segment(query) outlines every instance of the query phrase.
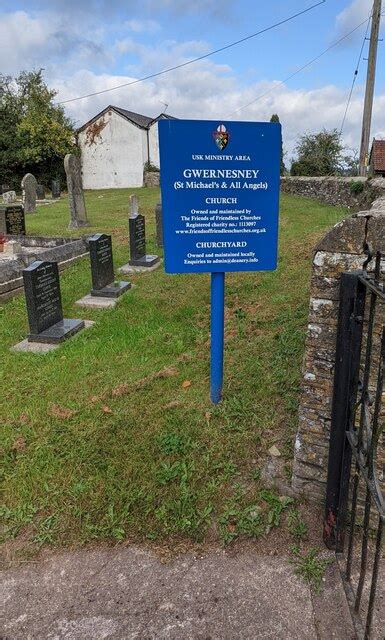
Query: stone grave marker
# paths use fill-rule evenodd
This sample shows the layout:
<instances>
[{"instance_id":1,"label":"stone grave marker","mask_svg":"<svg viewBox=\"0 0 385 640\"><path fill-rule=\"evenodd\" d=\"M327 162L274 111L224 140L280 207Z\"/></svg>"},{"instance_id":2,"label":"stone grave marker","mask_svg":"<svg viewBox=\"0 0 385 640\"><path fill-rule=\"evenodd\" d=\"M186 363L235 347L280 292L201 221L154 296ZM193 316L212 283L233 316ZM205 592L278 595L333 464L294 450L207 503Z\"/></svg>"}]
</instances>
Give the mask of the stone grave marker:
<instances>
[{"instance_id":1,"label":"stone grave marker","mask_svg":"<svg viewBox=\"0 0 385 640\"><path fill-rule=\"evenodd\" d=\"M27 173L22 179L21 186L23 191L23 195L24 209L25 213L34 213L36 210L36 200L37 196L36 192L37 182L35 178L31 173Z\"/></svg>"},{"instance_id":2,"label":"stone grave marker","mask_svg":"<svg viewBox=\"0 0 385 640\"><path fill-rule=\"evenodd\" d=\"M130 217L134 217L134 216L138 215L139 211L138 197L134 194L131 194L129 198L130 213Z\"/></svg>"},{"instance_id":3,"label":"stone grave marker","mask_svg":"<svg viewBox=\"0 0 385 640\"><path fill-rule=\"evenodd\" d=\"M163 247L163 238L162 217L162 204L161 202L162 201L158 202L155 208L156 230L156 238L157 246L159 247Z\"/></svg>"},{"instance_id":4,"label":"stone grave marker","mask_svg":"<svg viewBox=\"0 0 385 640\"><path fill-rule=\"evenodd\" d=\"M36 189L37 199L42 200L46 199L45 198L45 188L43 184L37 184Z\"/></svg>"},{"instance_id":5,"label":"stone grave marker","mask_svg":"<svg viewBox=\"0 0 385 640\"><path fill-rule=\"evenodd\" d=\"M2 198L4 203L6 204L10 204L16 201L17 198L16 193L16 192L12 190L11 191L7 191L2 194Z\"/></svg>"},{"instance_id":6,"label":"stone grave marker","mask_svg":"<svg viewBox=\"0 0 385 640\"><path fill-rule=\"evenodd\" d=\"M68 338L77 332L85 326L84 321L76 319L64 319L63 316L58 267L57 262L35 261L30 266L23 270L23 277L30 332L28 336L28 342L39 342L55 344Z\"/></svg>"},{"instance_id":7,"label":"stone grave marker","mask_svg":"<svg viewBox=\"0 0 385 640\"><path fill-rule=\"evenodd\" d=\"M4 184L6 183L2 184L2 194L11 190L11 188L9 184Z\"/></svg>"},{"instance_id":8,"label":"stone grave marker","mask_svg":"<svg viewBox=\"0 0 385 640\"><path fill-rule=\"evenodd\" d=\"M143 215L138 212L138 201L136 196L132 195L130 199L129 235L130 258L129 263L130 266L146 267L151 267L160 261L158 255L146 255L145 219Z\"/></svg>"},{"instance_id":9,"label":"stone grave marker","mask_svg":"<svg viewBox=\"0 0 385 640\"><path fill-rule=\"evenodd\" d=\"M6 205L0 205L0 234L9 235L26 235L25 222L24 209L22 205L10 204Z\"/></svg>"},{"instance_id":10,"label":"stone grave marker","mask_svg":"<svg viewBox=\"0 0 385 640\"><path fill-rule=\"evenodd\" d=\"M111 236L99 233L89 238L89 242L92 282L91 296L113 298L118 297L132 286L130 282L114 281L114 274L112 248Z\"/></svg>"},{"instance_id":11,"label":"stone grave marker","mask_svg":"<svg viewBox=\"0 0 385 640\"><path fill-rule=\"evenodd\" d=\"M87 217L84 197L81 168L81 162L79 158L73 154L66 154L64 161L64 166L67 178L67 184L70 207L71 218L69 228L73 229L86 226L89 226Z\"/></svg>"},{"instance_id":12,"label":"stone grave marker","mask_svg":"<svg viewBox=\"0 0 385 640\"><path fill-rule=\"evenodd\" d=\"M53 179L51 185L51 189L52 197L53 199L57 199L61 197L61 184L60 179Z\"/></svg>"}]
</instances>

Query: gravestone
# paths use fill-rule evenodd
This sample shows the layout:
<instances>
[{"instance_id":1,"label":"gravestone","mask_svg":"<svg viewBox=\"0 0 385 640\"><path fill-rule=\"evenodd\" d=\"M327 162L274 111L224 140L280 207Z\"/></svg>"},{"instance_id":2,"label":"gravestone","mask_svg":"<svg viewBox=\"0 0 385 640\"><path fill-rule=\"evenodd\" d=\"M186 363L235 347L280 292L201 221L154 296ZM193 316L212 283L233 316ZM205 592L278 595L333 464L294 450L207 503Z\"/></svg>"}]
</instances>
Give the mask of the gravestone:
<instances>
[{"instance_id":1,"label":"gravestone","mask_svg":"<svg viewBox=\"0 0 385 640\"><path fill-rule=\"evenodd\" d=\"M12 190L11 191L7 191L3 193L2 198L4 203L6 204L10 204L16 201L16 198L17 200L16 192Z\"/></svg>"},{"instance_id":2,"label":"gravestone","mask_svg":"<svg viewBox=\"0 0 385 640\"><path fill-rule=\"evenodd\" d=\"M53 181L52 179L51 187L52 197L53 199L57 199L61 197L61 184L60 179L54 179Z\"/></svg>"},{"instance_id":3,"label":"gravestone","mask_svg":"<svg viewBox=\"0 0 385 640\"><path fill-rule=\"evenodd\" d=\"M6 205L0 205L0 234L11 235L26 235L25 222L24 209L22 205L10 204Z\"/></svg>"},{"instance_id":4,"label":"gravestone","mask_svg":"<svg viewBox=\"0 0 385 640\"><path fill-rule=\"evenodd\" d=\"M77 332L85 326L84 321L76 319L64 319L63 316L58 267L57 262L35 261L30 266L23 270L23 276L30 333L27 338L29 342L59 343Z\"/></svg>"},{"instance_id":5,"label":"gravestone","mask_svg":"<svg viewBox=\"0 0 385 640\"><path fill-rule=\"evenodd\" d=\"M161 201L159 202L158 202L155 208L156 231L156 238L157 246L159 247L163 247L163 239L162 216L162 205Z\"/></svg>"},{"instance_id":6,"label":"gravestone","mask_svg":"<svg viewBox=\"0 0 385 640\"><path fill-rule=\"evenodd\" d=\"M42 200L46 199L45 198L45 188L43 184L37 184L36 189L37 199Z\"/></svg>"},{"instance_id":7,"label":"gravestone","mask_svg":"<svg viewBox=\"0 0 385 640\"><path fill-rule=\"evenodd\" d=\"M92 282L91 296L113 298L118 297L132 286L130 282L114 281L114 274L112 248L111 236L99 233L89 238L89 242Z\"/></svg>"},{"instance_id":8,"label":"gravestone","mask_svg":"<svg viewBox=\"0 0 385 640\"><path fill-rule=\"evenodd\" d=\"M146 255L145 219L138 211L138 203L137 196L133 195L130 198L129 236L130 259L129 262L129 266L147 267L151 267L160 261L158 255Z\"/></svg>"},{"instance_id":9,"label":"gravestone","mask_svg":"<svg viewBox=\"0 0 385 640\"><path fill-rule=\"evenodd\" d=\"M87 219L86 210L83 189L81 167L81 162L79 158L73 154L66 154L64 161L64 166L67 178L67 184L70 208L71 218L69 226L69 229L73 229L90 225L89 224Z\"/></svg>"},{"instance_id":10,"label":"gravestone","mask_svg":"<svg viewBox=\"0 0 385 640\"><path fill-rule=\"evenodd\" d=\"M31 173L27 173L22 179L21 186L23 191L23 195L24 209L25 213L34 213L36 210L36 200L37 196L36 192L37 182L35 178Z\"/></svg>"},{"instance_id":11,"label":"gravestone","mask_svg":"<svg viewBox=\"0 0 385 640\"><path fill-rule=\"evenodd\" d=\"M9 184L4 184L6 183L2 184L2 194L11 190L11 188Z\"/></svg>"}]
</instances>

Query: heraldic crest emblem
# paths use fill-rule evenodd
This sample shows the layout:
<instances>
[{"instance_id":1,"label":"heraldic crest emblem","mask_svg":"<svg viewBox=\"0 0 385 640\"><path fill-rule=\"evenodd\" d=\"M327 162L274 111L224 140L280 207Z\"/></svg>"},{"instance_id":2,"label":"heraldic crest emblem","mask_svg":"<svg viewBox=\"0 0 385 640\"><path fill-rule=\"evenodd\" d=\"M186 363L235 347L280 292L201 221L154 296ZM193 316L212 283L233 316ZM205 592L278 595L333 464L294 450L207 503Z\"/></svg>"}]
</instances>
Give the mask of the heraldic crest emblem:
<instances>
[{"instance_id":1,"label":"heraldic crest emblem","mask_svg":"<svg viewBox=\"0 0 385 640\"><path fill-rule=\"evenodd\" d=\"M230 135L227 131L225 125L221 124L217 127L217 129L212 134L215 142L217 146L221 151L224 150L228 143L230 138Z\"/></svg>"}]
</instances>

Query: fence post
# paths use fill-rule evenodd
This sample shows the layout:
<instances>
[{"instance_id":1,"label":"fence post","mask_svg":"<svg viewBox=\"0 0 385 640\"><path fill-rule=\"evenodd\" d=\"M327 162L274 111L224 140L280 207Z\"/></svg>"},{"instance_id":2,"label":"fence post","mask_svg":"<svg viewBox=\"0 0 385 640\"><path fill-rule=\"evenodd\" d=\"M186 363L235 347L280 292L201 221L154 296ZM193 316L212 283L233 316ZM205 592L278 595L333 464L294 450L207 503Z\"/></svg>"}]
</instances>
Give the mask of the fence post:
<instances>
[{"instance_id":1,"label":"fence post","mask_svg":"<svg viewBox=\"0 0 385 640\"><path fill-rule=\"evenodd\" d=\"M337 551L343 551L345 525L351 462L351 451L346 436L346 432L353 427L359 378L360 360L363 324L365 305L365 287L359 281L360 272L342 273L340 284L340 302L338 320L333 392L326 498L326 503L323 538L326 546Z\"/></svg>"}]
</instances>

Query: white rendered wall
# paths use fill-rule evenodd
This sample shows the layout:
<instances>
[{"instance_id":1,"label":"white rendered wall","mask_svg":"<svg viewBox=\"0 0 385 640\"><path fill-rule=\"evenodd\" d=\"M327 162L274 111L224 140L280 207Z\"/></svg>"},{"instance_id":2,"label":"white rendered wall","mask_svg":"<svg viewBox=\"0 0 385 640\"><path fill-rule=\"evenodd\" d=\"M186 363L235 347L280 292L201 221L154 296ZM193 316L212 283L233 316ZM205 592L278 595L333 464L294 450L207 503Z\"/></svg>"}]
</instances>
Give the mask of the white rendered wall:
<instances>
[{"instance_id":1,"label":"white rendered wall","mask_svg":"<svg viewBox=\"0 0 385 640\"><path fill-rule=\"evenodd\" d=\"M94 138L92 143L89 134L87 140L87 128L79 134L79 144L81 151L84 189L122 188L129 187L143 187L143 165L147 158L147 132L134 125L112 111L106 113L96 122L96 126L102 124L103 119L106 124ZM89 131L94 124L93 122L88 128Z\"/></svg>"},{"instance_id":2,"label":"white rendered wall","mask_svg":"<svg viewBox=\"0 0 385 640\"><path fill-rule=\"evenodd\" d=\"M150 127L148 132L149 144L149 156L150 162L159 168L160 164L159 155L159 147L158 124L158 120Z\"/></svg>"}]
</instances>

